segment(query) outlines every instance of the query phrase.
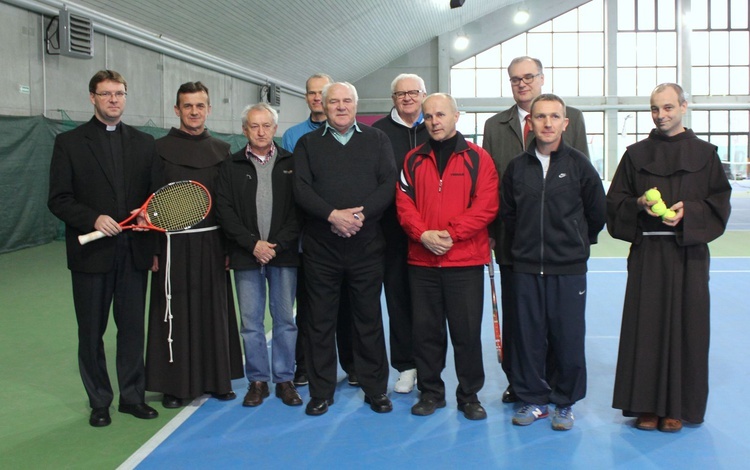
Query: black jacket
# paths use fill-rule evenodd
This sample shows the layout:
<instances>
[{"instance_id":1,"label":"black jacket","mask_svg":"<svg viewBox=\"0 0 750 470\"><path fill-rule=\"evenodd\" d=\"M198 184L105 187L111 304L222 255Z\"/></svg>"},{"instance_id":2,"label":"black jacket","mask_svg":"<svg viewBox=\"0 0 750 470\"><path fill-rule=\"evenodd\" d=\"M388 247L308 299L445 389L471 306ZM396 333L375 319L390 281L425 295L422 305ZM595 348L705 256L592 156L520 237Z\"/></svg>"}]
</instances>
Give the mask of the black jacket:
<instances>
[{"instance_id":1,"label":"black jacket","mask_svg":"<svg viewBox=\"0 0 750 470\"><path fill-rule=\"evenodd\" d=\"M230 159L224 162L220 170L216 190L216 205L218 221L229 241L228 249L231 269L256 269L260 267L253 254L256 243L260 240L256 209L257 173L254 164L245 157L245 147L233 154ZM268 265L290 267L299 265L298 243L301 227L301 218L293 197L293 185L294 175L291 154L282 148L277 146L278 153L273 164L272 177L273 207L268 242L277 244L275 257Z\"/></svg>"},{"instance_id":2,"label":"black jacket","mask_svg":"<svg viewBox=\"0 0 750 470\"><path fill-rule=\"evenodd\" d=\"M511 238L511 248L513 268L516 272L557 275L564 274L582 274L586 272L586 263L590 254L590 245L596 243L598 234L604 226L606 217L605 195L600 177L585 155L562 142L557 151L552 153L546 179L542 177L543 170L533 147L515 158L508 164L501 185L501 216Z\"/></svg>"},{"instance_id":3,"label":"black jacket","mask_svg":"<svg viewBox=\"0 0 750 470\"><path fill-rule=\"evenodd\" d=\"M115 268L117 237L107 237L85 245L79 244L77 236L93 231L96 219L103 214L109 215L119 222L129 214L119 212L116 196L112 159L107 157L98 136L97 126L105 126L94 117L90 121L56 137L50 168L49 195L48 206L52 213L64 222L68 268L73 271L89 273L107 273ZM153 137L121 122L123 169L125 181L124 209L131 210L140 207L152 193L164 184L163 165L158 155ZM130 237L132 257L136 269L145 270L151 266L156 248L156 232L127 232L117 236Z\"/></svg>"}]
</instances>

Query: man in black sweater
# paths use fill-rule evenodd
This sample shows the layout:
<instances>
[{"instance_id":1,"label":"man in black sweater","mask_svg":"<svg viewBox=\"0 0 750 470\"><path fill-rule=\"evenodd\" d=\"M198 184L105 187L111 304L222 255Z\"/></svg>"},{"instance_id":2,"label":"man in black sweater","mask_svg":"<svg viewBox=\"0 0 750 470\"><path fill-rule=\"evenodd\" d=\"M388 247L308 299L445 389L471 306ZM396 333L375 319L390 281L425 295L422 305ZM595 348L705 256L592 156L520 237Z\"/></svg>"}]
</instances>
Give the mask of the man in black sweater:
<instances>
[{"instance_id":1,"label":"man in black sweater","mask_svg":"<svg viewBox=\"0 0 750 470\"><path fill-rule=\"evenodd\" d=\"M392 405L386 394L388 371L380 305L385 242L379 222L383 212L392 202L395 194L396 172L391 144L382 131L356 123L357 92L350 83L334 83L324 87L323 98L327 121L321 128L305 135L299 140L294 152L295 198L305 213L305 235L303 242L304 275L308 288L309 317L306 326L309 339L306 356L309 376L311 399L306 408L307 415L323 415L332 404L336 383L336 359L335 330L342 285L347 286L343 293L350 297L353 328L354 365L368 404L374 411L384 413L392 410Z\"/></svg>"},{"instance_id":2,"label":"man in black sweater","mask_svg":"<svg viewBox=\"0 0 750 470\"><path fill-rule=\"evenodd\" d=\"M389 322L391 365L401 373L394 387L396 393L409 393L413 390L417 376L412 344L412 310L407 261L408 239L397 219L395 202L384 213L381 223L386 241L386 251L384 271L384 286ZM394 106L390 114L375 122L372 126L385 132L392 144L397 170L402 169L405 157L411 150L427 141L429 137L422 114L421 106L426 94L426 88L422 78L413 74L400 74L393 80L391 87Z\"/></svg>"}]
</instances>

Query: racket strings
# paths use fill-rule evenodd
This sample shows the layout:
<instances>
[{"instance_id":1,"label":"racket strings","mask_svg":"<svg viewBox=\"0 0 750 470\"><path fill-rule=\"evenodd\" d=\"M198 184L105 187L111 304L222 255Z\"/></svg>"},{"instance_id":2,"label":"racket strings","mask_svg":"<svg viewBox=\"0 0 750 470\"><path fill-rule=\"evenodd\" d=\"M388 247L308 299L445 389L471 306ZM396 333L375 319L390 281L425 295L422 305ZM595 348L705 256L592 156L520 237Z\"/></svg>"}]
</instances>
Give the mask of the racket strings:
<instances>
[{"instance_id":1,"label":"racket strings","mask_svg":"<svg viewBox=\"0 0 750 470\"><path fill-rule=\"evenodd\" d=\"M170 184L155 193L148 205L147 212L152 225L167 231L183 230L189 228L203 220L211 206L210 197L203 187L188 181Z\"/></svg>"}]
</instances>

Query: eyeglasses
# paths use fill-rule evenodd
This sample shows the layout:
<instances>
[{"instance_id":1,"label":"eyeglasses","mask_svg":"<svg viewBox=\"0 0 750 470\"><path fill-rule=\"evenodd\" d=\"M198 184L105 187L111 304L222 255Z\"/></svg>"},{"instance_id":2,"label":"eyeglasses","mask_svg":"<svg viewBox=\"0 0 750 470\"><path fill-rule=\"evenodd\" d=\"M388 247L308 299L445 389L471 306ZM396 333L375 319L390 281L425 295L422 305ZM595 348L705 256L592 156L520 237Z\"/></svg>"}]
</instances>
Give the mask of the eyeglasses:
<instances>
[{"instance_id":1,"label":"eyeglasses","mask_svg":"<svg viewBox=\"0 0 750 470\"><path fill-rule=\"evenodd\" d=\"M108 99L114 97L118 99L122 99L126 97L127 93L125 92L120 91L116 92L102 92L98 93L94 92L93 94L94 94L99 97Z\"/></svg>"},{"instance_id":2,"label":"eyeglasses","mask_svg":"<svg viewBox=\"0 0 750 470\"><path fill-rule=\"evenodd\" d=\"M514 86L518 86L521 82L522 80L525 84L529 84L533 82L535 78L541 75L541 73L536 73L538 74L527 74L522 77L514 77L510 78L510 83Z\"/></svg>"},{"instance_id":3,"label":"eyeglasses","mask_svg":"<svg viewBox=\"0 0 750 470\"><path fill-rule=\"evenodd\" d=\"M409 90L407 91L401 91L395 92L394 91L393 96L400 100L404 99L406 95L407 95L412 98L416 98L423 92L420 90Z\"/></svg>"}]
</instances>

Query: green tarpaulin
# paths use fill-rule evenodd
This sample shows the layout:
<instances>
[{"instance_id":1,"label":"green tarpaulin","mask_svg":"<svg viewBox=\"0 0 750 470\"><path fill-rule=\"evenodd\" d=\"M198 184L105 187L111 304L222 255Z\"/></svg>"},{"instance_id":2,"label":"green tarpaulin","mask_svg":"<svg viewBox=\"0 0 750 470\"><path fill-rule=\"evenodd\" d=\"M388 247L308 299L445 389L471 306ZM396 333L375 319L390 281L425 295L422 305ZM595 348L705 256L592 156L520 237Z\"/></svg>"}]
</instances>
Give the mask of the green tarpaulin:
<instances>
[{"instance_id":1,"label":"green tarpaulin","mask_svg":"<svg viewBox=\"0 0 750 470\"><path fill-rule=\"evenodd\" d=\"M0 201L2 205L3 221L0 225L0 253L7 252L47 243L61 236L63 228L61 222L50 213L47 207L49 168L55 137L59 133L71 130L82 123L51 120L42 116L26 117L0 116ZM215 136L230 143L234 153L248 142L243 135L211 133ZM149 126L135 127L157 138L167 135L167 129Z\"/></svg>"}]
</instances>

